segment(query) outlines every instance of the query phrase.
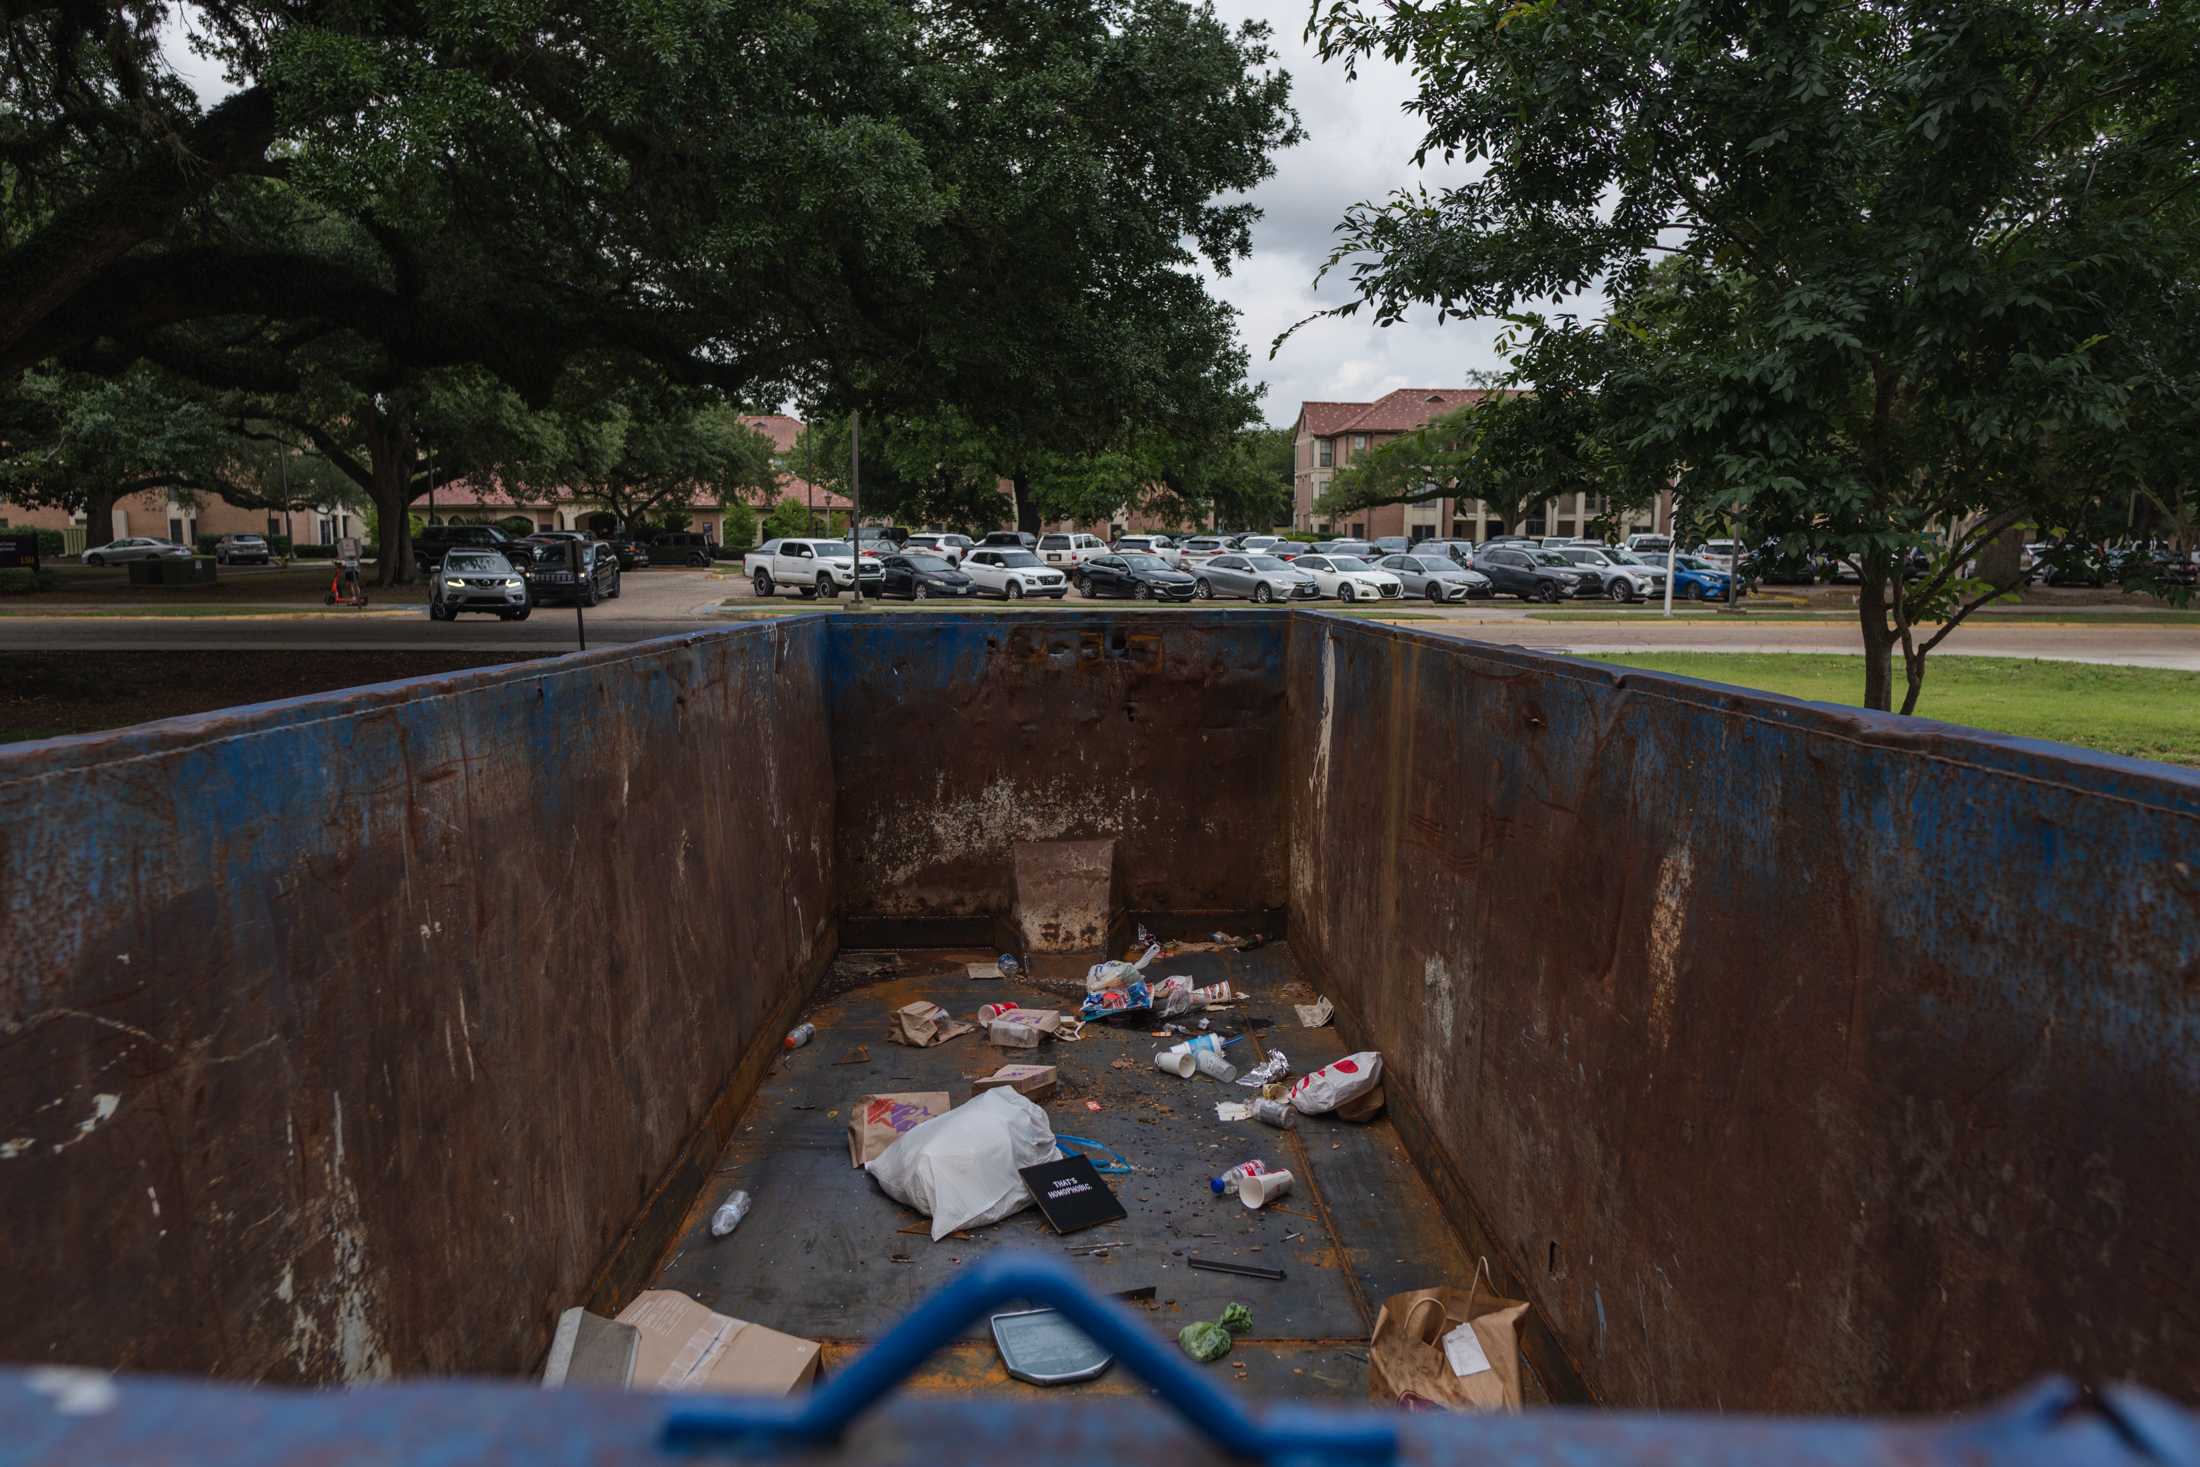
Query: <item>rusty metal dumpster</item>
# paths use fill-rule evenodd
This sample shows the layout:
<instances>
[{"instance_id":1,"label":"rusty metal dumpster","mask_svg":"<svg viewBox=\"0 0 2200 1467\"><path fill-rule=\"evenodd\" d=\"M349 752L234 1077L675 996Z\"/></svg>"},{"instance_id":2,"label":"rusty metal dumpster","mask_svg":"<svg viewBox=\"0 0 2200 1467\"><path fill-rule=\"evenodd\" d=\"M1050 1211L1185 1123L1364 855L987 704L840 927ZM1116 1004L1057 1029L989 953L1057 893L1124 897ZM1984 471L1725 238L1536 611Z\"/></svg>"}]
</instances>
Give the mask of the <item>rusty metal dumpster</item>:
<instances>
[{"instance_id":1,"label":"rusty metal dumpster","mask_svg":"<svg viewBox=\"0 0 2200 1467\"><path fill-rule=\"evenodd\" d=\"M11 1280L0 1361L298 1383L534 1371L563 1307L617 1304L655 1282L799 1311L834 1279L829 1378L986 1249L879 1233L824 1112L867 1070L827 1073L893 996L975 992L960 963L990 955L1015 908L1016 848L1036 842L1110 842L1111 912L1178 934L1223 929L1271 941L1212 959L1258 992L1295 1062L1350 1044L1384 1053L1390 1109L1380 1125L1304 1147L1306 1224L1270 1241L1293 1279L1247 1372L1251 1395L1352 1397L1371 1304L1488 1261L1498 1288L1533 1305L1525 1349L1538 1400L1663 1410L1881 1413L1977 1406L2057 1371L2190 1397L2200 1382L2187 1221L2200 1205L2193 994L2200 989L2200 781L2190 772L1309 614L816 615L525 665L442 676L0 751L9 820L0 837L0 1276ZM1202 1305L1167 1240L1214 1227L1179 1184L1219 1146L1215 1123L1149 1070L1079 1076L1077 1127L1149 1163L1132 1184L1146 1255L1072 1262L1098 1288L1133 1265ZM743 1254L700 1247L695 1226L729 1173L764 1178ZM935 1353L919 1385L1009 1389L967 1338ZM1333 998L1336 1030L1296 1031L1285 990ZM775 1075L780 1034L807 1013L825 1036Z\"/></svg>"}]
</instances>

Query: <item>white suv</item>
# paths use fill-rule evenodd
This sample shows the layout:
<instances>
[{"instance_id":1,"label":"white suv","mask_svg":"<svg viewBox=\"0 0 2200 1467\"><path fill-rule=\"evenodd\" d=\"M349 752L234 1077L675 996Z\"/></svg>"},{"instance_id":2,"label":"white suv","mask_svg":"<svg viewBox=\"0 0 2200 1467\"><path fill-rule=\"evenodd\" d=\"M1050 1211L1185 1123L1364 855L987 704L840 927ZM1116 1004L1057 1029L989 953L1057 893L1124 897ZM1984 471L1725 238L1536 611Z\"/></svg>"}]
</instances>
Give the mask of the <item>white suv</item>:
<instances>
[{"instance_id":1,"label":"white suv","mask_svg":"<svg viewBox=\"0 0 2200 1467\"><path fill-rule=\"evenodd\" d=\"M1052 533L1041 536L1037 553L1046 566L1067 569L1081 564L1085 561L1109 553L1107 545L1096 537L1089 534L1069 533Z\"/></svg>"},{"instance_id":2,"label":"white suv","mask_svg":"<svg viewBox=\"0 0 2200 1467\"><path fill-rule=\"evenodd\" d=\"M1113 552L1119 554L1149 554L1162 560L1173 568L1181 566L1182 551L1167 536L1125 536L1115 541L1112 547Z\"/></svg>"},{"instance_id":3,"label":"white suv","mask_svg":"<svg viewBox=\"0 0 2200 1467\"><path fill-rule=\"evenodd\" d=\"M1185 540L1179 549L1179 568L1211 559L1218 555L1228 553L1229 547L1225 536L1196 536Z\"/></svg>"}]
</instances>

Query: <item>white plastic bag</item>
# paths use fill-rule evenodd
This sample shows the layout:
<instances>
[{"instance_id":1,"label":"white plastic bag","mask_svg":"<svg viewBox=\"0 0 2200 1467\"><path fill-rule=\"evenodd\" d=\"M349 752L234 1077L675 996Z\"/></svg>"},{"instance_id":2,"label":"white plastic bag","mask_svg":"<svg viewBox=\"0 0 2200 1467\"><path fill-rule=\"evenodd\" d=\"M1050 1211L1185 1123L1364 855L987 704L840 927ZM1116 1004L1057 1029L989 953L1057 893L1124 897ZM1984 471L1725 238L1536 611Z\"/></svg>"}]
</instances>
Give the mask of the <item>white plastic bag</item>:
<instances>
[{"instance_id":1,"label":"white plastic bag","mask_svg":"<svg viewBox=\"0 0 2200 1467\"><path fill-rule=\"evenodd\" d=\"M935 1242L957 1229L993 1224L1031 1204L1031 1197L1017 1169L1062 1158L1044 1109L1009 1087L984 1091L965 1104L914 1127L865 1167L889 1196L931 1217L931 1238Z\"/></svg>"},{"instance_id":2,"label":"white plastic bag","mask_svg":"<svg viewBox=\"0 0 2200 1467\"><path fill-rule=\"evenodd\" d=\"M1352 1054L1303 1076L1292 1087L1289 1098L1296 1109L1308 1115L1327 1113L1372 1089L1380 1081L1382 1065L1380 1053L1370 1051Z\"/></svg>"},{"instance_id":3,"label":"white plastic bag","mask_svg":"<svg viewBox=\"0 0 2200 1467\"><path fill-rule=\"evenodd\" d=\"M1087 973L1087 994L1123 989L1140 977L1140 965L1118 960L1106 960L1091 966Z\"/></svg>"}]
</instances>

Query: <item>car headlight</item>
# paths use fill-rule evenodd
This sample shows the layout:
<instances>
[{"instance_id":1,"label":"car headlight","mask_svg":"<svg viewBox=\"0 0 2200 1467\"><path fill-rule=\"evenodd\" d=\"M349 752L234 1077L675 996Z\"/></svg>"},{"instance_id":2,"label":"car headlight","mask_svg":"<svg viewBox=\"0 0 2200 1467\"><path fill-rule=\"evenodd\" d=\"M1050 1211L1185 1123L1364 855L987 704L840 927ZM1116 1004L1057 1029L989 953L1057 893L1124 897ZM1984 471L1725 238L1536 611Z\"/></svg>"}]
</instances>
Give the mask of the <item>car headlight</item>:
<instances>
[{"instance_id":1,"label":"car headlight","mask_svg":"<svg viewBox=\"0 0 2200 1467\"><path fill-rule=\"evenodd\" d=\"M518 577L507 578L503 583L507 589L516 589L524 587L524 581Z\"/></svg>"}]
</instances>

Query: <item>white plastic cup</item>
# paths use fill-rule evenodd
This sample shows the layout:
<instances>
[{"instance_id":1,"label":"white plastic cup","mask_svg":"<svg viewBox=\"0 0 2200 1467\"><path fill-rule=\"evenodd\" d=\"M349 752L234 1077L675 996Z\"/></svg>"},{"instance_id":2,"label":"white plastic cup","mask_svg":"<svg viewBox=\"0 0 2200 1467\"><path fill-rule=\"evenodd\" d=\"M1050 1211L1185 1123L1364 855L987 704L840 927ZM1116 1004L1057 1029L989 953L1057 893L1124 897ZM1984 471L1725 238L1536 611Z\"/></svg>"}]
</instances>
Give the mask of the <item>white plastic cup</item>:
<instances>
[{"instance_id":1,"label":"white plastic cup","mask_svg":"<svg viewBox=\"0 0 2200 1467\"><path fill-rule=\"evenodd\" d=\"M1226 1084L1236 1080L1238 1073L1237 1068L1216 1052L1207 1050L1194 1050L1193 1055L1198 1071L1210 1078Z\"/></svg>"},{"instance_id":2,"label":"white plastic cup","mask_svg":"<svg viewBox=\"0 0 2200 1467\"><path fill-rule=\"evenodd\" d=\"M1237 1193L1246 1208L1256 1210L1264 1206L1267 1202L1288 1192L1294 1179L1288 1170L1258 1172L1244 1177L1238 1182Z\"/></svg>"},{"instance_id":3,"label":"white plastic cup","mask_svg":"<svg viewBox=\"0 0 2200 1467\"><path fill-rule=\"evenodd\" d=\"M1181 1045L1155 1053L1154 1058L1156 1068L1180 1078L1190 1078L1195 1072L1197 1064L1192 1053Z\"/></svg>"}]
</instances>

